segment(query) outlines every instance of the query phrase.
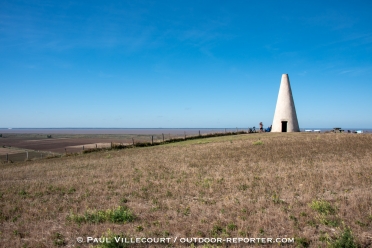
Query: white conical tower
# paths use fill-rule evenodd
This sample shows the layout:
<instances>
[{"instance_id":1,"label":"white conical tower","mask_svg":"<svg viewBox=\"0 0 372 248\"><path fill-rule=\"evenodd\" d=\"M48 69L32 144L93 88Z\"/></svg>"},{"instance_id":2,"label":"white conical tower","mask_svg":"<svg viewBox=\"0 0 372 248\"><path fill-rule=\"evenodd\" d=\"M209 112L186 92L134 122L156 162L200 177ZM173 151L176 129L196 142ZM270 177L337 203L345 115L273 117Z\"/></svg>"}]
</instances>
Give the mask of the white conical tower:
<instances>
[{"instance_id":1,"label":"white conical tower","mask_svg":"<svg viewBox=\"0 0 372 248\"><path fill-rule=\"evenodd\" d=\"M296 113L294 102L290 85L288 74L283 74L281 79L281 83L278 95L278 97L274 117L272 127L272 132L300 132L299 126Z\"/></svg>"}]
</instances>

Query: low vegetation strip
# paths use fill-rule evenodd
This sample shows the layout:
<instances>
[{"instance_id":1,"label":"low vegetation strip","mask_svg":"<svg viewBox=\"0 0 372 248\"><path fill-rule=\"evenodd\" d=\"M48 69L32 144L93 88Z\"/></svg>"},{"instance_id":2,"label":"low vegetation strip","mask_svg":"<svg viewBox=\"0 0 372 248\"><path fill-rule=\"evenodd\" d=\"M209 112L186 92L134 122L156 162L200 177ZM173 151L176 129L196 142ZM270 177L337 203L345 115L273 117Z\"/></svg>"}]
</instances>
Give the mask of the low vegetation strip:
<instances>
[{"instance_id":1,"label":"low vegetation strip","mask_svg":"<svg viewBox=\"0 0 372 248\"><path fill-rule=\"evenodd\" d=\"M233 135L246 134L249 132L243 131L238 131L236 132L214 133L192 136L187 136L168 139L169 140L150 142L134 142L134 140L132 144L123 144L111 143L111 146L106 147L94 148L95 147L88 149L84 150L83 153L88 153L106 150L117 149L123 149L139 147L146 147L162 145L174 143L178 142L182 142L190 140L203 139L214 137L230 136Z\"/></svg>"},{"instance_id":2,"label":"low vegetation strip","mask_svg":"<svg viewBox=\"0 0 372 248\"><path fill-rule=\"evenodd\" d=\"M0 223L1 247L36 247L75 246L88 247L87 243L77 244L77 237L111 237L125 233L125 237L216 237L220 238L235 237L282 237L295 238L295 247L372 247L372 216L371 209L372 189L372 135L299 133L295 134L262 133L264 134L213 137L139 149L116 149L46 160L41 160L1 165L0 184ZM109 229L113 236L107 235Z\"/></svg>"}]
</instances>

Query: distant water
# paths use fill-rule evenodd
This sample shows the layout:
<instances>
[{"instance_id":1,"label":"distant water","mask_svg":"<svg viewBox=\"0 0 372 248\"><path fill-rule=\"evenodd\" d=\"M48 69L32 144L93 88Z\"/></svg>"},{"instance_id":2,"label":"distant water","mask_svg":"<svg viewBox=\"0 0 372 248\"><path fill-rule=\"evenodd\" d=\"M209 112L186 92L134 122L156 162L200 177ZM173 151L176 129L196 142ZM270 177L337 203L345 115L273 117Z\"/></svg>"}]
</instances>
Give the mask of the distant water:
<instances>
[{"instance_id":1,"label":"distant water","mask_svg":"<svg viewBox=\"0 0 372 248\"><path fill-rule=\"evenodd\" d=\"M160 134L184 134L186 131L186 134L198 134L200 130L201 134L208 133L225 132L225 128L16 128L12 129L4 128L0 128L0 133L5 133L28 134L32 133L33 134L139 134L146 135L155 134L153 135ZM237 131L237 128L226 128L226 132L233 131ZM238 127L238 131L247 131L247 129L239 128Z\"/></svg>"},{"instance_id":2,"label":"distant water","mask_svg":"<svg viewBox=\"0 0 372 248\"><path fill-rule=\"evenodd\" d=\"M181 128L15 128L11 129L7 128L0 128L0 133L37 134L141 134L146 135L155 134L184 134L186 131L186 134L198 134L200 130L201 134L210 133L225 132L225 130L228 132L247 131L247 128ZM341 128L346 131L349 130L354 131L358 130L362 130L365 132L371 133L372 129L368 128ZM334 128L301 128L300 131L311 130L321 130L321 132L332 130ZM256 127L256 131L260 128Z\"/></svg>"}]
</instances>

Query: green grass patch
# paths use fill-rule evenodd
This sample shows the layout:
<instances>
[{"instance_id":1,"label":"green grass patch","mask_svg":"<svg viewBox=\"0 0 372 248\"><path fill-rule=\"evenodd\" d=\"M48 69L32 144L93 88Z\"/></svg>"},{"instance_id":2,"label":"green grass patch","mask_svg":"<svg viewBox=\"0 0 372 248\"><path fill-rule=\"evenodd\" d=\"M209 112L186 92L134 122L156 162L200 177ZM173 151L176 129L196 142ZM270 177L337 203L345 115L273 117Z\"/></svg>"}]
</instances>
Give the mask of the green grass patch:
<instances>
[{"instance_id":1,"label":"green grass patch","mask_svg":"<svg viewBox=\"0 0 372 248\"><path fill-rule=\"evenodd\" d=\"M81 215L70 213L68 217L66 218L70 221L75 222L79 224L84 223L101 223L105 222L118 223L123 223L130 222L134 221L136 217L135 216L127 207L123 206L119 206L119 207L115 209L103 210L89 210L85 212L85 213Z\"/></svg>"},{"instance_id":2,"label":"green grass patch","mask_svg":"<svg viewBox=\"0 0 372 248\"><path fill-rule=\"evenodd\" d=\"M314 200L310 205L311 208L316 211L320 214L322 215L326 215L335 214L336 210L336 208L332 206L329 202L321 200L320 201Z\"/></svg>"},{"instance_id":3,"label":"green grass patch","mask_svg":"<svg viewBox=\"0 0 372 248\"><path fill-rule=\"evenodd\" d=\"M256 141L255 142L254 140L253 145L263 145L264 143L260 140Z\"/></svg>"}]
</instances>

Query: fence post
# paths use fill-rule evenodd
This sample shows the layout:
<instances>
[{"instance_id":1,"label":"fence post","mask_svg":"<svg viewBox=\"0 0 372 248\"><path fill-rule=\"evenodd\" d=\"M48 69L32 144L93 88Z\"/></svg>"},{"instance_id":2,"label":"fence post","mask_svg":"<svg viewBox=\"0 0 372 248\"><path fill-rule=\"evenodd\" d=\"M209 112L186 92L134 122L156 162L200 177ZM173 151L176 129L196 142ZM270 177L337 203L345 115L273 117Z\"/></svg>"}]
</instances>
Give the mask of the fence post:
<instances>
[{"instance_id":1,"label":"fence post","mask_svg":"<svg viewBox=\"0 0 372 248\"><path fill-rule=\"evenodd\" d=\"M41 152L41 158L43 158L43 154Z\"/></svg>"},{"instance_id":2,"label":"fence post","mask_svg":"<svg viewBox=\"0 0 372 248\"><path fill-rule=\"evenodd\" d=\"M84 151L84 144L82 148L83 148Z\"/></svg>"},{"instance_id":3,"label":"fence post","mask_svg":"<svg viewBox=\"0 0 372 248\"><path fill-rule=\"evenodd\" d=\"M65 154L67 154L66 147L65 149Z\"/></svg>"},{"instance_id":4,"label":"fence post","mask_svg":"<svg viewBox=\"0 0 372 248\"><path fill-rule=\"evenodd\" d=\"M111 141L111 145L110 147L112 150L112 145L113 145Z\"/></svg>"},{"instance_id":5,"label":"fence post","mask_svg":"<svg viewBox=\"0 0 372 248\"><path fill-rule=\"evenodd\" d=\"M186 140L186 132L184 132L184 136L185 138L184 139Z\"/></svg>"},{"instance_id":6,"label":"fence post","mask_svg":"<svg viewBox=\"0 0 372 248\"><path fill-rule=\"evenodd\" d=\"M164 133L162 133L163 141L164 143Z\"/></svg>"},{"instance_id":7,"label":"fence post","mask_svg":"<svg viewBox=\"0 0 372 248\"><path fill-rule=\"evenodd\" d=\"M6 160L8 163L8 152L6 155Z\"/></svg>"},{"instance_id":8,"label":"fence post","mask_svg":"<svg viewBox=\"0 0 372 248\"><path fill-rule=\"evenodd\" d=\"M29 159L28 152L27 150L26 152L26 159L28 160Z\"/></svg>"},{"instance_id":9,"label":"fence post","mask_svg":"<svg viewBox=\"0 0 372 248\"><path fill-rule=\"evenodd\" d=\"M199 136L201 136L200 131L199 129Z\"/></svg>"},{"instance_id":10,"label":"fence post","mask_svg":"<svg viewBox=\"0 0 372 248\"><path fill-rule=\"evenodd\" d=\"M152 138L151 144L153 145L153 135Z\"/></svg>"},{"instance_id":11,"label":"fence post","mask_svg":"<svg viewBox=\"0 0 372 248\"><path fill-rule=\"evenodd\" d=\"M96 145L96 150L97 148L97 143Z\"/></svg>"},{"instance_id":12,"label":"fence post","mask_svg":"<svg viewBox=\"0 0 372 248\"><path fill-rule=\"evenodd\" d=\"M134 138L132 138L132 142L134 146L135 145L134 140Z\"/></svg>"},{"instance_id":13,"label":"fence post","mask_svg":"<svg viewBox=\"0 0 372 248\"><path fill-rule=\"evenodd\" d=\"M226 133L226 127L225 129L225 135Z\"/></svg>"}]
</instances>

